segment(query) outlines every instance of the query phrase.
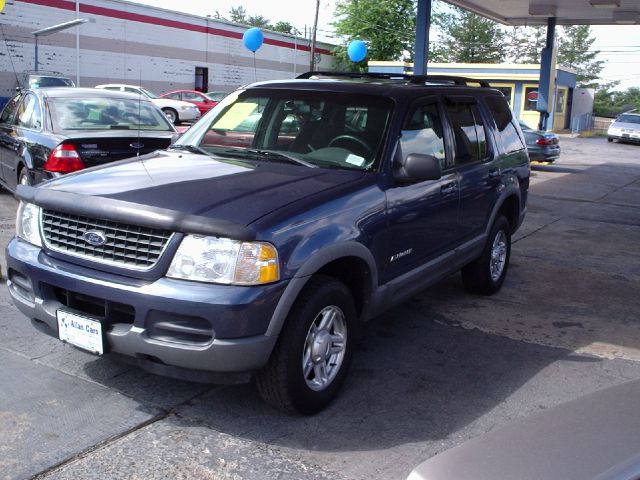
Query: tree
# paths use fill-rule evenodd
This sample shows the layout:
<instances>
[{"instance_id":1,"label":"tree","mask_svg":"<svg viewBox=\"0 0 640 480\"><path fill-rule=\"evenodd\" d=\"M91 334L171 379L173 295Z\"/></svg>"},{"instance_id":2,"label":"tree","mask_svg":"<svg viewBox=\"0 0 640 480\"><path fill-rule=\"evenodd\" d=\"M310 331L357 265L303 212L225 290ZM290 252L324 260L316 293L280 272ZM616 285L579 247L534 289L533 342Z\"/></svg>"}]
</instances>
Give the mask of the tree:
<instances>
[{"instance_id":1,"label":"tree","mask_svg":"<svg viewBox=\"0 0 640 480\"><path fill-rule=\"evenodd\" d=\"M366 70L366 59L356 65L348 59L347 50L349 43L356 38L366 41L368 48L368 58L382 61L401 60L409 60L413 58L415 35L415 29L416 9L413 0L338 0L335 7L335 20L332 24L335 28L335 32L342 39L342 44L334 50L338 68L349 69Z\"/></svg>"},{"instance_id":2,"label":"tree","mask_svg":"<svg viewBox=\"0 0 640 480\"><path fill-rule=\"evenodd\" d=\"M271 29L277 32L288 34L293 34L294 30L294 28L292 24L288 22L284 21L278 21L276 24L271 27Z\"/></svg>"},{"instance_id":3,"label":"tree","mask_svg":"<svg viewBox=\"0 0 640 480\"><path fill-rule=\"evenodd\" d=\"M507 55L506 45L507 41L507 35L505 31L500 25L493 21L457 7L451 6L444 11L434 16L433 20L440 34L440 39L436 47L432 49L431 58L435 61L471 63L498 63L504 61Z\"/></svg>"},{"instance_id":4,"label":"tree","mask_svg":"<svg viewBox=\"0 0 640 480\"><path fill-rule=\"evenodd\" d=\"M231 22L242 24L247 24L247 13L244 7L239 6L237 7L231 7L229 11L229 18Z\"/></svg>"},{"instance_id":5,"label":"tree","mask_svg":"<svg viewBox=\"0 0 640 480\"><path fill-rule=\"evenodd\" d=\"M519 63L540 64L540 59L541 51L546 45L546 27L526 27L516 26L511 29L507 35L508 51L508 57L511 62Z\"/></svg>"},{"instance_id":6,"label":"tree","mask_svg":"<svg viewBox=\"0 0 640 480\"><path fill-rule=\"evenodd\" d=\"M594 105L594 113L599 116L613 117L621 113L632 110L640 110L640 88L636 87L629 88L625 91L615 91L611 90L611 83L604 88L599 89L595 94Z\"/></svg>"},{"instance_id":7,"label":"tree","mask_svg":"<svg viewBox=\"0 0 640 480\"><path fill-rule=\"evenodd\" d=\"M598 86L597 80L603 68L605 62L601 60L596 60L600 51L590 49L596 38L591 35L591 29L589 25L579 25L577 26L563 26L561 35L559 41L558 64L572 68L577 71L577 84L579 87L594 88Z\"/></svg>"},{"instance_id":8,"label":"tree","mask_svg":"<svg viewBox=\"0 0 640 480\"><path fill-rule=\"evenodd\" d=\"M265 29L271 29L273 28L270 23L269 19L261 15L249 15L246 20L246 24L251 26L260 28Z\"/></svg>"}]
</instances>

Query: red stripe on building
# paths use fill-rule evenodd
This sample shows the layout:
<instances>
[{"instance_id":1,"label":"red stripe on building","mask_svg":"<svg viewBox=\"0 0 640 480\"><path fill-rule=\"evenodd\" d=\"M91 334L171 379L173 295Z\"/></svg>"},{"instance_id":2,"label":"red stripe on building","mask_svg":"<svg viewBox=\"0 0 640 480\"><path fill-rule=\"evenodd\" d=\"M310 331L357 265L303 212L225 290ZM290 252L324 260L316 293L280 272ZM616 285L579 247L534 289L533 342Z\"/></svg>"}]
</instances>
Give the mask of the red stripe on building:
<instances>
[{"instance_id":1,"label":"red stripe on building","mask_svg":"<svg viewBox=\"0 0 640 480\"><path fill-rule=\"evenodd\" d=\"M162 26L184 30L237 39L241 39L244 33L217 28L198 25L151 16L91 5L80 3L80 12L148 24ZM75 11L75 2L64 0L17 0L21 2L39 5L73 11ZM263 38L265 44L304 51L310 51L309 45L295 45L294 43L267 38ZM329 50L317 48L316 51L321 54L328 55L332 55Z\"/></svg>"}]
</instances>

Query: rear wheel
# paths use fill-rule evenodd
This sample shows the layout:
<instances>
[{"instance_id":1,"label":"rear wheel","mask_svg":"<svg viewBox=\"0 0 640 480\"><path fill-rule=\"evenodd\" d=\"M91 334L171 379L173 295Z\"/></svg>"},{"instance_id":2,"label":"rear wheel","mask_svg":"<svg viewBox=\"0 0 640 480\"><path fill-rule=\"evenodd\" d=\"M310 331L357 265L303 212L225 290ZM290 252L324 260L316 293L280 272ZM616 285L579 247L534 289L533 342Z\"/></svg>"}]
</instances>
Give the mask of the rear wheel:
<instances>
[{"instance_id":1,"label":"rear wheel","mask_svg":"<svg viewBox=\"0 0 640 480\"><path fill-rule=\"evenodd\" d=\"M607 138L608 142L613 142L613 138L609 137Z\"/></svg>"},{"instance_id":2,"label":"rear wheel","mask_svg":"<svg viewBox=\"0 0 640 480\"><path fill-rule=\"evenodd\" d=\"M311 279L296 301L286 321L275 349L268 363L256 376L256 383L261 396L266 402L283 411L308 415L317 413L330 403L337 394L346 376L353 352L353 343L357 321L354 303L348 288L341 282L331 277L318 275Z\"/></svg>"},{"instance_id":3,"label":"rear wheel","mask_svg":"<svg viewBox=\"0 0 640 480\"><path fill-rule=\"evenodd\" d=\"M511 245L510 225L504 216L499 216L494 223L483 251L480 257L464 267L461 272L463 282L465 289L471 293L486 295L490 295L495 293L501 288L507 273L510 255Z\"/></svg>"}]
</instances>

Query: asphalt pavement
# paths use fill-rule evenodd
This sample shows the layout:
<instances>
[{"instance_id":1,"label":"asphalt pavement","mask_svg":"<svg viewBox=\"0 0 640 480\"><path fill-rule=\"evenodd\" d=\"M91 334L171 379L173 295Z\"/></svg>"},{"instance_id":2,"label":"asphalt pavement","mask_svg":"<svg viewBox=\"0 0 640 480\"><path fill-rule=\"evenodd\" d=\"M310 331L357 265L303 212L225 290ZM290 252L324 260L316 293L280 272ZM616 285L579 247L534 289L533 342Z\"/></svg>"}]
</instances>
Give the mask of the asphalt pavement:
<instances>
[{"instance_id":1,"label":"asphalt pavement","mask_svg":"<svg viewBox=\"0 0 640 480\"><path fill-rule=\"evenodd\" d=\"M36 332L11 303L5 284L0 285L0 479L335 479L402 480L415 465L441 451L527 415L608 386L640 377L640 251L640 146L606 143L606 139L561 137L562 157L552 165L534 165L528 216L514 240L509 274L501 292L489 298L465 294L457 274L371 322L360 344L341 397L322 413L306 418L284 415L261 403L253 385L215 386L178 381L152 375L108 357L95 357ZM12 234L16 203L8 193L0 194L0 248L4 246Z\"/></svg>"}]
</instances>

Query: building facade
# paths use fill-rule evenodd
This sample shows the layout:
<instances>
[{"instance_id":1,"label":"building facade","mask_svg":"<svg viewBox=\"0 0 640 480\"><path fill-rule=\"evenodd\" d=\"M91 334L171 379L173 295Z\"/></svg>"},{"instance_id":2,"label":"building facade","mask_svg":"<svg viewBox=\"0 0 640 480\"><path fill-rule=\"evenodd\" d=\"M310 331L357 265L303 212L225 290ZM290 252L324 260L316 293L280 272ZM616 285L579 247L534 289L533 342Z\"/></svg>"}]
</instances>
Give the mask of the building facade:
<instances>
[{"instance_id":1,"label":"building facade","mask_svg":"<svg viewBox=\"0 0 640 480\"><path fill-rule=\"evenodd\" d=\"M73 79L79 86L90 87L104 83L126 83L140 85L159 93L175 89L190 89L230 91L244 84L264 80L290 78L310 69L310 45L307 39L264 30L264 44L255 54L243 47L242 36L248 27L206 17L192 15L119 0L8 0L0 17L3 37L0 41L0 96L11 96L16 82L16 74L35 69L35 31L79 18L86 19L88 23L38 38L38 69L59 72ZM318 43L316 51L316 69L333 69L334 61L329 44Z\"/></svg>"},{"instance_id":2,"label":"building facade","mask_svg":"<svg viewBox=\"0 0 640 480\"><path fill-rule=\"evenodd\" d=\"M476 64L454 63L429 63L427 73L437 75L452 75L487 81L493 87L503 92L517 118L532 128L537 128L540 117L540 113L536 109L537 94L540 74L540 65L534 64ZM585 89L576 88L576 72L569 68L558 66L555 71L555 92L552 104L554 109L550 114L549 129L558 130L570 129L579 115L589 114L592 110L593 100L593 92ZM412 73L413 67L412 63L369 61L369 72L404 73ZM573 109L574 100L580 100L580 109Z\"/></svg>"}]
</instances>

